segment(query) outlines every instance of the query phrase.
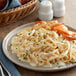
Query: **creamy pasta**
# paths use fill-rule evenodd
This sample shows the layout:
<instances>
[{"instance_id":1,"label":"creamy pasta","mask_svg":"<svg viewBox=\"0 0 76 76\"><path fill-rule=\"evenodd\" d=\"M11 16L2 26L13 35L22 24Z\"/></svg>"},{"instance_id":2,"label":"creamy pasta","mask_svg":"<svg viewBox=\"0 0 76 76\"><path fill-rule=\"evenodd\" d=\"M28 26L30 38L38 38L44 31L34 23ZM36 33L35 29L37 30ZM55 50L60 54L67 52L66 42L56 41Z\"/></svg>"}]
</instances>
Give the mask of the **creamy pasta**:
<instances>
[{"instance_id":1,"label":"creamy pasta","mask_svg":"<svg viewBox=\"0 0 76 76\"><path fill-rule=\"evenodd\" d=\"M15 53L19 59L20 60L24 62L26 62L33 66L51 67L54 66L63 66L68 63L75 63L76 61L76 33L68 30L68 29L65 25L64 27L64 23L59 23L56 21L51 21L47 22L43 21L39 21L34 23L36 24L32 26L34 27L24 29L17 33L17 35L12 38L11 43L11 47L12 53Z\"/></svg>"}]
</instances>

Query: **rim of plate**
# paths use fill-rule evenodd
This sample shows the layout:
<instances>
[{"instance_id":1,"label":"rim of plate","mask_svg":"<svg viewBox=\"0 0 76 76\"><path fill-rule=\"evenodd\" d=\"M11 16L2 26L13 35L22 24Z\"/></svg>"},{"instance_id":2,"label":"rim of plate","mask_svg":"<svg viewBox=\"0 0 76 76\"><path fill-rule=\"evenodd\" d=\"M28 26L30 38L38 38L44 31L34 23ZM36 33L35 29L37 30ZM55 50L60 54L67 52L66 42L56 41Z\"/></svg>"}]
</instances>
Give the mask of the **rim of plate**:
<instances>
[{"instance_id":1,"label":"rim of plate","mask_svg":"<svg viewBox=\"0 0 76 76\"><path fill-rule=\"evenodd\" d=\"M76 63L73 63L73 64L68 64L69 65L61 66L61 67L35 67L30 65L30 64L27 63L24 63L25 62L19 61L19 59L17 59L18 60L18 62L16 60L13 59L13 60L11 56L9 56L9 54L6 53L9 52L8 47L7 48L8 40L10 39L11 40L10 38L9 38L10 36L14 36L15 34L17 34L18 31L22 30L22 29L25 29L27 26L31 26L34 25L34 22L31 23L25 24L14 29L5 36L4 40L3 40L3 44L2 44L3 51L5 55L8 59L14 63L24 68L27 68L27 69L34 70L34 71L41 71L41 72L56 72L56 71L61 71L62 70L68 69L70 68L76 66ZM14 31L15 33L14 35L12 35ZM11 51L11 49L10 50ZM25 27L25 28L24 27ZM70 27L71 28L71 27ZM72 28L73 29L73 28ZM75 30L75 29L74 29ZM12 37L11 37L12 38ZM25 64L25 65L24 65Z\"/></svg>"}]
</instances>

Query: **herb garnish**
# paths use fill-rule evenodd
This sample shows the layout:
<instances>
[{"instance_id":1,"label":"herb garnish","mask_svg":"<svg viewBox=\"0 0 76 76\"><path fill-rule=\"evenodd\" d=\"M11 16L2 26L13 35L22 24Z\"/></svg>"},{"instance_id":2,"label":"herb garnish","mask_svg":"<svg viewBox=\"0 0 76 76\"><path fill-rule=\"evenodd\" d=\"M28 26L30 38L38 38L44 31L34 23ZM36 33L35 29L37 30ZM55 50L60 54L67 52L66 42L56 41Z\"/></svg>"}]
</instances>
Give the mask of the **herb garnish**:
<instances>
[{"instance_id":1,"label":"herb garnish","mask_svg":"<svg viewBox=\"0 0 76 76\"><path fill-rule=\"evenodd\" d=\"M27 57L22 58L25 59L27 59Z\"/></svg>"},{"instance_id":2,"label":"herb garnish","mask_svg":"<svg viewBox=\"0 0 76 76\"><path fill-rule=\"evenodd\" d=\"M29 36L31 33L28 33Z\"/></svg>"}]
</instances>

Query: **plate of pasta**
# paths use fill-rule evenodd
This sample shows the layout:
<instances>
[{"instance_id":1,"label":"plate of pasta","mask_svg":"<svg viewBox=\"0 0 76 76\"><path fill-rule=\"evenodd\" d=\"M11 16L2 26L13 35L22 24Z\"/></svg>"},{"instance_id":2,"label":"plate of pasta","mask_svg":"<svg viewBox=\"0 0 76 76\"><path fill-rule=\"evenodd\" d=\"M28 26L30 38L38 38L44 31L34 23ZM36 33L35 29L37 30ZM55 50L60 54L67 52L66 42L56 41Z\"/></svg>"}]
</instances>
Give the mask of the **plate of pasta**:
<instances>
[{"instance_id":1,"label":"plate of pasta","mask_svg":"<svg viewBox=\"0 0 76 76\"><path fill-rule=\"evenodd\" d=\"M7 58L16 64L25 68L37 71L52 71L50 72L55 71L57 71L62 70L76 66L76 34L75 30L67 26L63 23L60 23L56 21L47 21L49 22L43 21L38 21L30 23L29 23L19 27L13 30L9 33L8 34L4 39L3 42L3 50L4 54L8 57Z\"/></svg>"}]
</instances>

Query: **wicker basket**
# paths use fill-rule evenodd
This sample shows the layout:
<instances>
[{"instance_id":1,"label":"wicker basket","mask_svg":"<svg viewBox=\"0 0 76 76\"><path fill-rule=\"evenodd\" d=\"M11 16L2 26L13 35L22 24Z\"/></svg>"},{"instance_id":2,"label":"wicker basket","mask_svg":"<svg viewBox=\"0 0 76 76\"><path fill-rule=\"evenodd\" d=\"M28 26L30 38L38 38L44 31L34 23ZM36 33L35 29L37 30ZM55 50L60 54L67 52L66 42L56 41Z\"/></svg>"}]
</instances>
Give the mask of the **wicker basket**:
<instances>
[{"instance_id":1,"label":"wicker basket","mask_svg":"<svg viewBox=\"0 0 76 76\"><path fill-rule=\"evenodd\" d=\"M0 12L0 27L2 25L9 24L23 18L30 14L35 10L37 6L39 1L37 0L31 0L30 2L26 3L26 4L16 8L12 9L2 12Z\"/></svg>"}]
</instances>

